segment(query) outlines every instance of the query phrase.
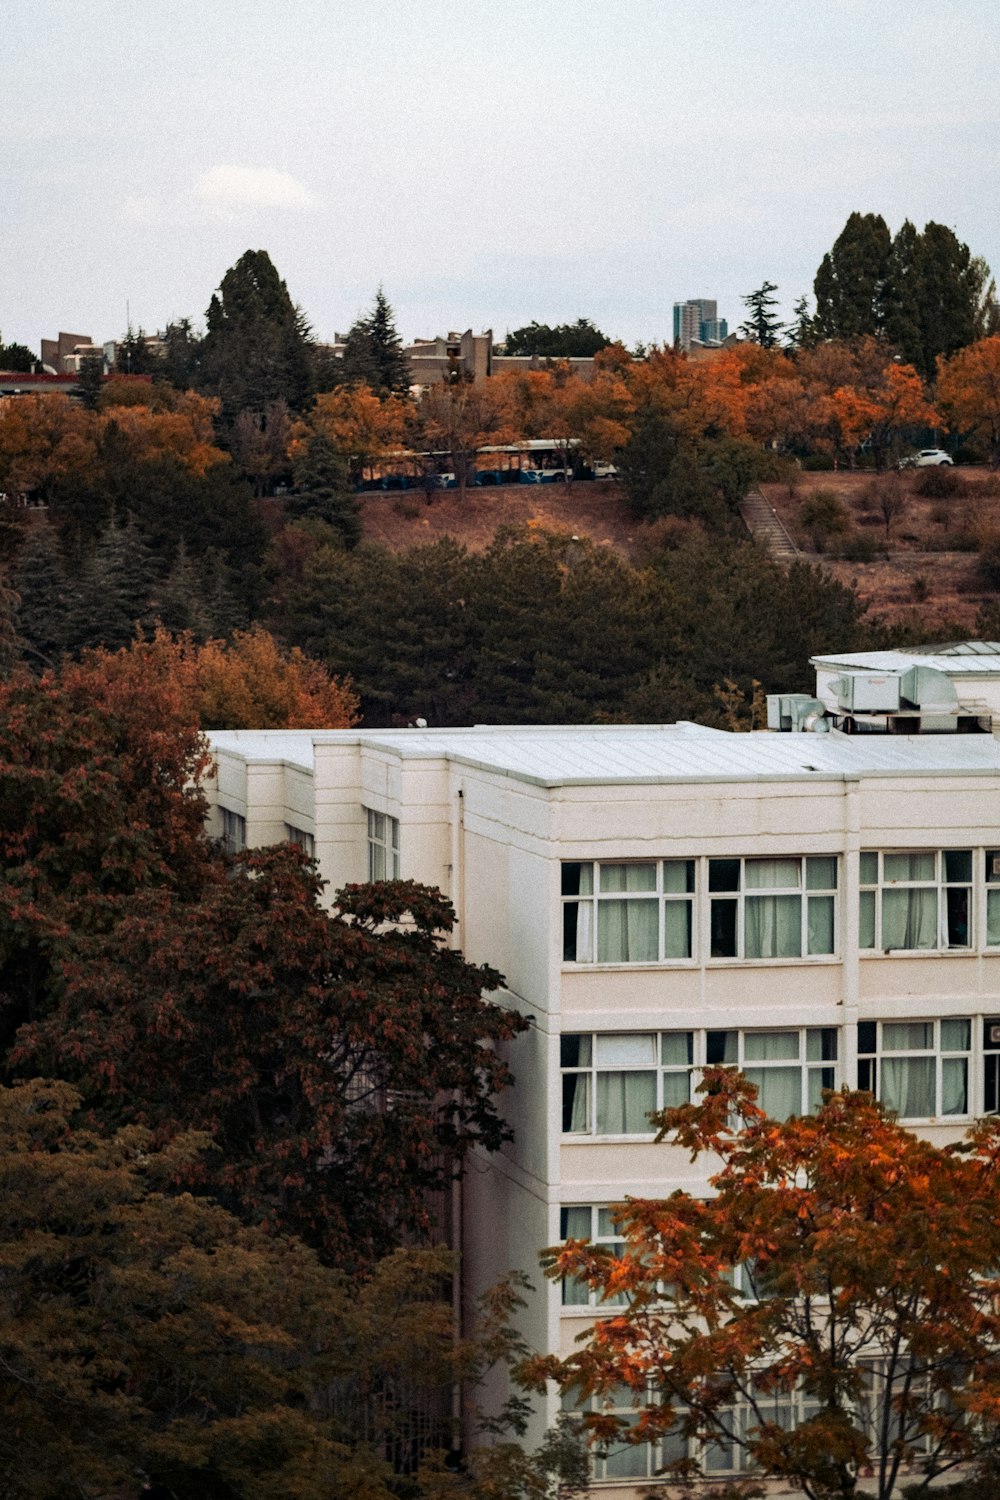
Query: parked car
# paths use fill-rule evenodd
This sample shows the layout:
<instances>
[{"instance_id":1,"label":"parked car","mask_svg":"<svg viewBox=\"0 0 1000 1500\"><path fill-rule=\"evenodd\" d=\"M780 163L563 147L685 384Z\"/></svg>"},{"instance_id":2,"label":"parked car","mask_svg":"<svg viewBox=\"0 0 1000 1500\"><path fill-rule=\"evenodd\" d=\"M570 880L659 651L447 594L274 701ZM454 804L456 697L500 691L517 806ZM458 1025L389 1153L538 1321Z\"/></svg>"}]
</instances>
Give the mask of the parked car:
<instances>
[{"instance_id":1,"label":"parked car","mask_svg":"<svg viewBox=\"0 0 1000 1500\"><path fill-rule=\"evenodd\" d=\"M944 465L953 466L953 460L947 452L938 448L926 448L901 460L898 468L915 467L940 466Z\"/></svg>"}]
</instances>

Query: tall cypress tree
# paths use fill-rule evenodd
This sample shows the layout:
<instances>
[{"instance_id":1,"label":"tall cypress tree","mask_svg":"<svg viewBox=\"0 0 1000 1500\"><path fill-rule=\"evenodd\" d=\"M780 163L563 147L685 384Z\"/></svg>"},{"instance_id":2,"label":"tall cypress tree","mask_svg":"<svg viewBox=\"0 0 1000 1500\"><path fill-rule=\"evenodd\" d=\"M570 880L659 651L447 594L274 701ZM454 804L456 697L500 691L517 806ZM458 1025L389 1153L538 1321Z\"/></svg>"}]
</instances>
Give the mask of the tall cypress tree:
<instances>
[{"instance_id":1,"label":"tall cypress tree","mask_svg":"<svg viewBox=\"0 0 1000 1500\"><path fill-rule=\"evenodd\" d=\"M283 398L292 410L302 410L313 394L312 341L304 315L293 304L285 284L265 251L247 251L223 278L217 294L213 294L207 313L207 333L201 350L201 386L220 397L223 419L231 424L240 410L263 411L269 403Z\"/></svg>"},{"instance_id":2,"label":"tall cypress tree","mask_svg":"<svg viewBox=\"0 0 1000 1500\"><path fill-rule=\"evenodd\" d=\"M778 304L778 300L770 294L777 290L777 285L766 280L760 287L742 298L748 313L747 319L741 326L740 331L763 348L773 348L779 343L782 331L782 325L773 310Z\"/></svg>"},{"instance_id":3,"label":"tall cypress tree","mask_svg":"<svg viewBox=\"0 0 1000 1500\"><path fill-rule=\"evenodd\" d=\"M823 258L814 282L817 330L822 338L850 339L881 333L883 324L883 297L891 245L890 231L881 215L855 213L851 214L831 250Z\"/></svg>"}]
</instances>

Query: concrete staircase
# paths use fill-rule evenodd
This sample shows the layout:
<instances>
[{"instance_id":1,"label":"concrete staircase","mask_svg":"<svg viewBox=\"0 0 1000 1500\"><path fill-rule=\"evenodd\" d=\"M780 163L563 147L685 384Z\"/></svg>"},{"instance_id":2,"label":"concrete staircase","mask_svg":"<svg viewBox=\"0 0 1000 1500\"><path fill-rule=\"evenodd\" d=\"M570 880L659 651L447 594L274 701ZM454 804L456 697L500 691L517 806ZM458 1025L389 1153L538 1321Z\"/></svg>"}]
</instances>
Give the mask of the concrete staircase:
<instances>
[{"instance_id":1,"label":"concrete staircase","mask_svg":"<svg viewBox=\"0 0 1000 1500\"><path fill-rule=\"evenodd\" d=\"M791 536L774 510L758 489L747 494L739 507L741 516L754 541L765 550L778 559L792 559L801 555Z\"/></svg>"}]
</instances>

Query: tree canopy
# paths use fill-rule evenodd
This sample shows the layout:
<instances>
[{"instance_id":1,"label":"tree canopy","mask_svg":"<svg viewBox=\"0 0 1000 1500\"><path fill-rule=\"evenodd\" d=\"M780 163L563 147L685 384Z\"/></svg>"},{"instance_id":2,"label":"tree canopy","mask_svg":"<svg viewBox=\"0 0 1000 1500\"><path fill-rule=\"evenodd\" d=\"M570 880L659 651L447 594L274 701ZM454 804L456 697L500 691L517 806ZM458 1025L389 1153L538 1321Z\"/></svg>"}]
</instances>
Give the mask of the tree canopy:
<instances>
[{"instance_id":1,"label":"tree canopy","mask_svg":"<svg viewBox=\"0 0 1000 1500\"><path fill-rule=\"evenodd\" d=\"M575 322L551 326L535 322L507 333L504 340L504 352L510 355L531 355L554 359L593 356L612 342L590 319L580 317Z\"/></svg>"},{"instance_id":2,"label":"tree canopy","mask_svg":"<svg viewBox=\"0 0 1000 1500\"><path fill-rule=\"evenodd\" d=\"M745 1494L756 1476L788 1480L811 1500L846 1500L860 1489L888 1500L904 1476L926 1485L958 1464L989 1458L1000 1445L1000 1315L997 1310L1000 1229L995 1211L995 1176L1000 1158L1000 1124L993 1118L974 1126L962 1146L939 1148L904 1129L866 1094L833 1094L816 1114L776 1122L755 1105L755 1089L731 1070L713 1069L706 1074L703 1102L663 1111L659 1140L720 1162L707 1198L680 1191L663 1201L630 1200L613 1211L622 1248L616 1254L578 1239L547 1252L550 1275L581 1279L616 1310L597 1321L579 1353L538 1363L535 1373L555 1378L576 1398L585 1430L601 1449L653 1443L663 1486L726 1472L743 1477Z\"/></svg>"},{"instance_id":3,"label":"tree canopy","mask_svg":"<svg viewBox=\"0 0 1000 1500\"><path fill-rule=\"evenodd\" d=\"M356 321L348 332L342 362L342 379L349 384L364 383L380 394L407 395L412 381L412 375L395 326L393 311L380 285L370 311Z\"/></svg>"},{"instance_id":4,"label":"tree canopy","mask_svg":"<svg viewBox=\"0 0 1000 1500\"><path fill-rule=\"evenodd\" d=\"M207 332L200 354L200 380L204 388L220 398L222 419L231 424L242 409L263 412L269 404L282 398L293 411L304 408L313 393L312 345L305 317L294 305L266 250L248 251L225 273L217 293L212 296L206 315Z\"/></svg>"}]
</instances>

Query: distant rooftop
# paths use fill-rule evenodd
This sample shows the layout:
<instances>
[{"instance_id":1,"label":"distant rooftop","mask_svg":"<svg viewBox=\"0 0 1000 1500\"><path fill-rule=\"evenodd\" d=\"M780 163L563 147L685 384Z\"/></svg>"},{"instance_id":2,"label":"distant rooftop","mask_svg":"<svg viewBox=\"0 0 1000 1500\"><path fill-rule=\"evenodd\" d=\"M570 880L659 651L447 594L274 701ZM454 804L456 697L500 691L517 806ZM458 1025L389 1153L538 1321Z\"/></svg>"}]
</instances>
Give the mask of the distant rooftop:
<instances>
[{"instance_id":1,"label":"distant rooftop","mask_svg":"<svg viewBox=\"0 0 1000 1500\"><path fill-rule=\"evenodd\" d=\"M1000 641L963 641L914 647L903 650L873 651L811 657L812 664L823 670L890 672L903 671L915 664L933 667L949 676L960 674L993 675L1000 674Z\"/></svg>"}]
</instances>

